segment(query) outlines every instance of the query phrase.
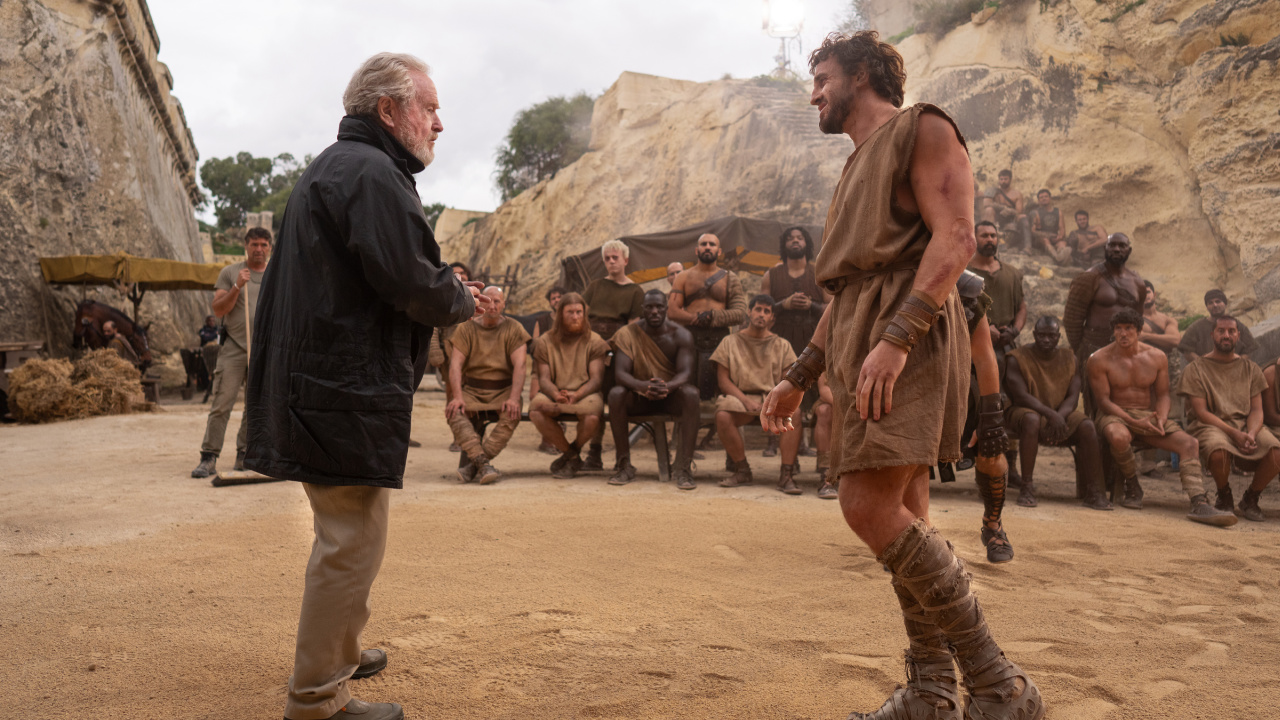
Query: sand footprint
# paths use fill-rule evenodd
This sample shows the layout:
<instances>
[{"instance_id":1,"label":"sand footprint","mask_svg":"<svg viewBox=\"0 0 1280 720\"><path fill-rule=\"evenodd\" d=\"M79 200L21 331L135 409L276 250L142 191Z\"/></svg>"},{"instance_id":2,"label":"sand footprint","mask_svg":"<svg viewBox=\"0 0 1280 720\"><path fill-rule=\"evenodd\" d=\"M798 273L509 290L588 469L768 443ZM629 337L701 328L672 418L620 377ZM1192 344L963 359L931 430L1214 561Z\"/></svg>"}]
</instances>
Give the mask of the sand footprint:
<instances>
[{"instance_id":1,"label":"sand footprint","mask_svg":"<svg viewBox=\"0 0 1280 720\"><path fill-rule=\"evenodd\" d=\"M1153 699L1157 700L1186 688L1187 684L1174 680L1162 680L1152 683L1150 683L1142 687L1142 691Z\"/></svg>"}]
</instances>

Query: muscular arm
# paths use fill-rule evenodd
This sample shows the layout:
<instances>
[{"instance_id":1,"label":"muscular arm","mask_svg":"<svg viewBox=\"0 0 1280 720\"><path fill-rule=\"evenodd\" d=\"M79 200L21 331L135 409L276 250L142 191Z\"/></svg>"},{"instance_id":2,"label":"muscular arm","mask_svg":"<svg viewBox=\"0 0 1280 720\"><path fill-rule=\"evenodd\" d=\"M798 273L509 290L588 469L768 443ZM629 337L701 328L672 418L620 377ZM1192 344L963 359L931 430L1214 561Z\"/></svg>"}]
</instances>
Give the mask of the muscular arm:
<instances>
[{"instance_id":1,"label":"muscular arm","mask_svg":"<svg viewBox=\"0 0 1280 720\"><path fill-rule=\"evenodd\" d=\"M688 270L677 275L673 282L673 286L668 299L668 318L683 325L687 325L695 319L696 315L686 310L684 306L688 276Z\"/></svg>"},{"instance_id":2,"label":"muscular arm","mask_svg":"<svg viewBox=\"0 0 1280 720\"><path fill-rule=\"evenodd\" d=\"M972 361L975 367L980 395L1000 394L999 375L999 370L994 350L991 342L988 321L984 316L980 321L971 335L971 349Z\"/></svg>"},{"instance_id":3,"label":"muscular arm","mask_svg":"<svg viewBox=\"0 0 1280 720\"><path fill-rule=\"evenodd\" d=\"M1027 314L1027 306L1024 299L1020 304L1014 318L1012 326L1016 332L1015 333L1015 339L1021 332L1025 325Z\"/></svg>"},{"instance_id":4,"label":"muscular arm","mask_svg":"<svg viewBox=\"0 0 1280 720\"><path fill-rule=\"evenodd\" d=\"M1150 356L1154 358L1157 366L1157 374L1153 389L1156 420L1155 424L1157 428L1163 428L1164 424L1168 417L1171 404L1168 365L1167 357L1159 350L1150 350Z\"/></svg>"},{"instance_id":5,"label":"muscular arm","mask_svg":"<svg viewBox=\"0 0 1280 720\"><path fill-rule=\"evenodd\" d=\"M1043 416L1054 413L1054 409L1050 408L1029 392L1019 364L1016 358L1008 357L1006 369L1006 387L1014 406L1028 408Z\"/></svg>"},{"instance_id":6,"label":"muscular arm","mask_svg":"<svg viewBox=\"0 0 1280 720\"><path fill-rule=\"evenodd\" d=\"M677 344L676 370L672 379L667 382L667 386L672 389L690 383L694 375L694 364L695 354L692 336L688 331L682 328L677 331L675 340Z\"/></svg>"},{"instance_id":7,"label":"muscular arm","mask_svg":"<svg viewBox=\"0 0 1280 720\"><path fill-rule=\"evenodd\" d=\"M972 170L967 153L950 122L932 113L921 113L916 146L911 157L910 188L920 214L932 235L916 273L913 289L928 295L937 306L941 306L954 289L956 282L975 252L976 246L972 214L973 203Z\"/></svg>"},{"instance_id":8,"label":"muscular arm","mask_svg":"<svg viewBox=\"0 0 1280 720\"><path fill-rule=\"evenodd\" d=\"M1082 381L1079 374L1075 374L1072 379L1063 402L1057 409L1057 413L1065 419L1077 407L1082 386Z\"/></svg>"},{"instance_id":9,"label":"muscular arm","mask_svg":"<svg viewBox=\"0 0 1280 720\"><path fill-rule=\"evenodd\" d=\"M1263 425L1264 417L1264 413L1262 403L1262 393L1252 396L1251 401L1251 408L1246 423L1246 432L1251 438L1256 440L1256 436Z\"/></svg>"},{"instance_id":10,"label":"muscular arm","mask_svg":"<svg viewBox=\"0 0 1280 720\"><path fill-rule=\"evenodd\" d=\"M581 387L571 393L575 402L594 393L599 391L602 387L605 364L605 359L601 357L590 360L588 366L589 378Z\"/></svg>"},{"instance_id":11,"label":"muscular arm","mask_svg":"<svg viewBox=\"0 0 1280 720\"><path fill-rule=\"evenodd\" d=\"M1073 350L1078 352L1083 340L1084 328L1098 281L1098 275L1091 271L1086 271L1073 280L1070 286L1064 310L1062 325L1066 333L1069 344Z\"/></svg>"},{"instance_id":12,"label":"muscular arm","mask_svg":"<svg viewBox=\"0 0 1280 720\"><path fill-rule=\"evenodd\" d=\"M722 310L712 310L712 319L711 326L716 327L734 327L743 323L747 316L747 297L740 280L734 272L730 271L726 276L726 307Z\"/></svg>"},{"instance_id":13,"label":"muscular arm","mask_svg":"<svg viewBox=\"0 0 1280 720\"><path fill-rule=\"evenodd\" d=\"M1096 405L1101 413L1113 415L1122 419L1132 418L1111 399L1109 380L1104 363L1096 357L1089 357L1086 367L1089 381Z\"/></svg>"},{"instance_id":14,"label":"muscular arm","mask_svg":"<svg viewBox=\"0 0 1280 720\"><path fill-rule=\"evenodd\" d=\"M1140 334L1140 341L1157 347L1163 350L1171 350L1176 348L1181 339L1181 334L1177 328L1177 322L1167 316L1159 333L1144 331Z\"/></svg>"},{"instance_id":15,"label":"muscular arm","mask_svg":"<svg viewBox=\"0 0 1280 720\"><path fill-rule=\"evenodd\" d=\"M617 350L614 355L615 379L615 384L621 385L631 391L643 395L647 384L637 379L632 375L633 361L627 354Z\"/></svg>"},{"instance_id":16,"label":"muscular arm","mask_svg":"<svg viewBox=\"0 0 1280 720\"><path fill-rule=\"evenodd\" d=\"M512 385L509 400L520 404L524 386L527 355L526 345L522 342L516 349L512 351L509 357L512 364Z\"/></svg>"},{"instance_id":17,"label":"muscular arm","mask_svg":"<svg viewBox=\"0 0 1280 720\"><path fill-rule=\"evenodd\" d=\"M554 385L551 377L549 364L539 361L535 359L536 378L538 387L538 392L543 395L554 401L558 401L559 388Z\"/></svg>"},{"instance_id":18,"label":"muscular arm","mask_svg":"<svg viewBox=\"0 0 1280 720\"><path fill-rule=\"evenodd\" d=\"M447 344L450 359L449 374L448 381L450 389L450 396L456 399L462 397L462 385L463 367L467 358L462 351L451 344Z\"/></svg>"},{"instance_id":19,"label":"muscular arm","mask_svg":"<svg viewBox=\"0 0 1280 720\"><path fill-rule=\"evenodd\" d=\"M230 290L215 290L215 294L211 307L213 314L220 318L224 317L231 312L235 305L241 291L238 285L234 285Z\"/></svg>"}]
</instances>

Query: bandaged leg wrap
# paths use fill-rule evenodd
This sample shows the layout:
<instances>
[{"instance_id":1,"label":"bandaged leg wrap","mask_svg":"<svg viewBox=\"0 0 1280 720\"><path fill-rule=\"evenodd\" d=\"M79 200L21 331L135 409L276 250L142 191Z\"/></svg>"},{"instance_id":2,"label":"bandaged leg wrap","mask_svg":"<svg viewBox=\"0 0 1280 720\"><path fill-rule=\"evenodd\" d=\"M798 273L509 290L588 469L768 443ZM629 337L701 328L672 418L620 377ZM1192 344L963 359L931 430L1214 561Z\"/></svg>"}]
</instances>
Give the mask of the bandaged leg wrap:
<instances>
[{"instance_id":1,"label":"bandaged leg wrap","mask_svg":"<svg viewBox=\"0 0 1280 720\"><path fill-rule=\"evenodd\" d=\"M952 649L970 695L970 717L1041 717L1042 703L1038 690L1021 669L1007 659L992 637L977 599L970 590L970 576L947 542L922 519L918 519L904 530L878 557L890 570L922 608L924 617L941 631Z\"/></svg>"},{"instance_id":2,"label":"bandaged leg wrap","mask_svg":"<svg viewBox=\"0 0 1280 720\"><path fill-rule=\"evenodd\" d=\"M519 423L518 419L513 419L503 416L498 421L490 432L484 438L482 447L484 452L491 461L506 447Z\"/></svg>"},{"instance_id":3,"label":"bandaged leg wrap","mask_svg":"<svg viewBox=\"0 0 1280 720\"><path fill-rule=\"evenodd\" d=\"M989 527L999 525L1005 500L1006 480L1006 475L994 476L975 469L975 479L984 504L983 523Z\"/></svg>"},{"instance_id":4,"label":"bandaged leg wrap","mask_svg":"<svg viewBox=\"0 0 1280 720\"><path fill-rule=\"evenodd\" d=\"M454 441L474 464L482 465L488 460L485 456L481 441L465 412L460 412L448 423L454 437Z\"/></svg>"},{"instance_id":5,"label":"bandaged leg wrap","mask_svg":"<svg viewBox=\"0 0 1280 720\"><path fill-rule=\"evenodd\" d=\"M1197 458L1180 458L1179 474L1182 486L1188 497L1193 499L1200 495L1205 494L1201 461Z\"/></svg>"},{"instance_id":6,"label":"bandaged leg wrap","mask_svg":"<svg viewBox=\"0 0 1280 720\"><path fill-rule=\"evenodd\" d=\"M1112 450L1113 458L1122 478L1126 479L1137 476L1137 462L1136 457L1131 447L1127 447L1120 451Z\"/></svg>"}]
</instances>

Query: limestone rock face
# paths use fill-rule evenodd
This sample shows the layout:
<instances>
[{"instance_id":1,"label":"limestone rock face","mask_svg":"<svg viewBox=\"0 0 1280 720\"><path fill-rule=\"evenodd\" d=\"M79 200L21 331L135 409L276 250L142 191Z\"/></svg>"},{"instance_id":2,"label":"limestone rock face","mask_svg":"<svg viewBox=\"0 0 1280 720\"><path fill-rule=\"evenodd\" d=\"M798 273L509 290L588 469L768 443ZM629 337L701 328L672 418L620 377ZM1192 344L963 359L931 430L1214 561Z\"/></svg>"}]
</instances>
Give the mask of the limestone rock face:
<instances>
[{"instance_id":1,"label":"limestone rock face","mask_svg":"<svg viewBox=\"0 0 1280 720\"><path fill-rule=\"evenodd\" d=\"M907 102L930 101L951 112L968 139L974 168L983 189L995 183L997 171L1010 167L1030 206L1037 188L1050 188L1071 230L1071 213L1083 207L1109 231L1128 233L1136 245L1130 265L1157 286L1161 299L1179 311L1202 312L1203 291L1216 286L1226 289L1234 309L1252 321L1280 310L1280 74L1280 0L1152 0L1117 14L1134 3L1106 0L1050 0L1045 7L1029 0L1006 0L983 25L964 24L941 38L914 34L897 45L907 62ZM898 24L879 27L885 37L902 32L911 22L886 10L903 5L893 0L869 0L873 15ZM1225 35L1249 37L1248 47L1222 46Z\"/></svg>"},{"instance_id":2,"label":"limestone rock face","mask_svg":"<svg viewBox=\"0 0 1280 720\"><path fill-rule=\"evenodd\" d=\"M177 99L169 94L173 81L166 67L156 59L159 43L144 0L6 0L0 3L0 257L0 340L44 339L55 353L64 353L70 344L74 307L81 297L80 288L50 289L40 277L39 256L127 252L135 255L203 262L194 213L196 151ZM189 345L208 308L209 294L193 292L149 292L142 304L142 322L152 321L151 346L161 352ZM85 295L131 312L131 304L114 290L90 288Z\"/></svg>"},{"instance_id":3,"label":"limestone rock face","mask_svg":"<svg viewBox=\"0 0 1280 720\"><path fill-rule=\"evenodd\" d=\"M521 285L509 300L510 312L519 313L542 309L544 291L559 278L559 260L619 236L672 229L732 214L790 222L823 224L831 195L852 145L845 136L823 135L817 128L817 109L808 105L808 93L796 86L773 87L732 80L697 83L626 73L595 103L589 152L552 178L518 195L485 219L466 226L442 242L443 257L501 273L509 265L520 267Z\"/></svg>"}]
</instances>

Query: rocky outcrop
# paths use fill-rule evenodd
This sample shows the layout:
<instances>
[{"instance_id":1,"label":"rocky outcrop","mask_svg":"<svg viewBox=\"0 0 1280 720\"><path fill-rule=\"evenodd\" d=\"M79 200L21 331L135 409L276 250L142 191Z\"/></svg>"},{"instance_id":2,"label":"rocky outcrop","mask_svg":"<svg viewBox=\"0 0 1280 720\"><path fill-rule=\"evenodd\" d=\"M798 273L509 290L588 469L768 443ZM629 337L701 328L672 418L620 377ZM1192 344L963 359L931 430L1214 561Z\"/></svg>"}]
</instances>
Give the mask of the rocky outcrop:
<instances>
[{"instance_id":1,"label":"rocky outcrop","mask_svg":"<svg viewBox=\"0 0 1280 720\"><path fill-rule=\"evenodd\" d=\"M1251 321L1280 312L1280 122L1276 117L1280 102L1280 0L1150 0L1143 4L1117 0L1005 0L987 22L965 24L943 36L913 35L898 43L908 69L907 102L933 101L952 113L968 138L975 170L983 186L994 184L997 171L1012 167L1016 185L1031 197L1040 186L1052 189L1065 216L1084 207L1111 232L1124 231L1135 240L1132 267L1156 284L1162 299L1179 311L1202 312L1202 292L1213 286L1226 288L1235 309ZM914 21L888 11L904 5L893 0L869 0L874 16L896 24L879 27L885 37L899 34ZM1245 46L1224 45L1225 38L1248 39Z\"/></svg>"},{"instance_id":2,"label":"rocky outcrop","mask_svg":"<svg viewBox=\"0 0 1280 720\"><path fill-rule=\"evenodd\" d=\"M843 136L827 136L818 131L816 109L808 105L808 93L798 85L757 85L751 81L729 80L695 83L625 72L595 103L589 151L579 160L508 202L488 217L466 226L443 242L444 257L503 272L508 265L520 267L521 284L508 303L513 313L542 309L544 291L559 278L559 260L620 236L672 229L727 215L741 215L789 222L822 224L836 182L853 145Z\"/></svg>"},{"instance_id":3,"label":"rocky outcrop","mask_svg":"<svg viewBox=\"0 0 1280 720\"><path fill-rule=\"evenodd\" d=\"M0 340L45 339L55 353L65 353L71 338L71 317L82 290L49 288L42 281L37 260L42 256L127 252L135 255L203 262L193 207L198 198L194 171L198 156L179 103L170 93L174 79L156 56L160 43L144 0L7 0L0 3L0 252L5 260L0 269ZM142 305L142 322L153 321L151 345L160 352L189 344L207 309L208 294L193 292L149 292ZM110 289L87 289L85 295L129 310L129 302Z\"/></svg>"}]
</instances>

